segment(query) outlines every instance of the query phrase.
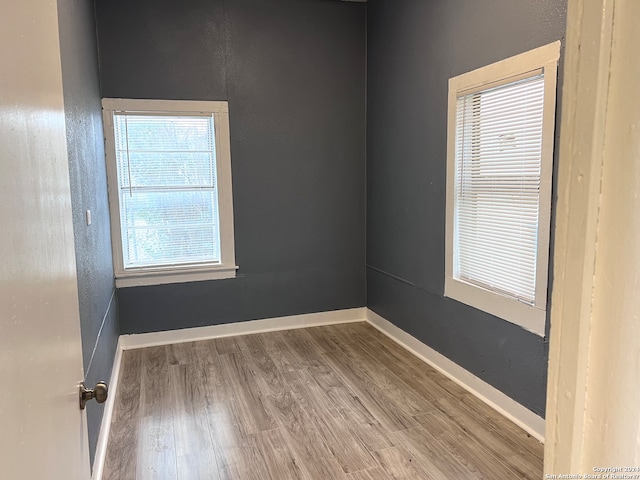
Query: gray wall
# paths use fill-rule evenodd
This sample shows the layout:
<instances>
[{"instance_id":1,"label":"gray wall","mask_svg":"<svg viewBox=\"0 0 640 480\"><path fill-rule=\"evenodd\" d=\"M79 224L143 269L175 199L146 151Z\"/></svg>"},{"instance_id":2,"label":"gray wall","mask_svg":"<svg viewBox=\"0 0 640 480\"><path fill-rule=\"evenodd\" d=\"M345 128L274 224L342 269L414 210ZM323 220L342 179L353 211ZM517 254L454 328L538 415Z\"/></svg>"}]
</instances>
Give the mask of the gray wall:
<instances>
[{"instance_id":1,"label":"gray wall","mask_svg":"<svg viewBox=\"0 0 640 480\"><path fill-rule=\"evenodd\" d=\"M96 0L101 83L103 97L229 100L236 248L238 279L118 289L121 333L137 333L363 306L365 299L365 5L321 0L189 0L180 2L164 0Z\"/></svg>"},{"instance_id":2,"label":"gray wall","mask_svg":"<svg viewBox=\"0 0 640 480\"><path fill-rule=\"evenodd\" d=\"M486 0L480 3L461 0L372 0L366 5L318 0L189 0L185 2L96 0L102 96L111 97L229 100L237 261L240 267L238 279L117 290L123 333L137 333L361 306L369 307L535 412L544 415L548 347L545 340L504 321L443 297L446 116L447 81L450 77L564 37L566 0ZM367 158L365 175L365 90L367 94ZM366 218L366 280L365 275L365 214ZM368 71L365 87L365 57Z\"/></svg>"},{"instance_id":3,"label":"gray wall","mask_svg":"<svg viewBox=\"0 0 640 480\"><path fill-rule=\"evenodd\" d=\"M447 80L451 77L565 37L566 0L486 0L481 2L464 0L370 0L368 4L367 207L367 301L370 308L538 414L544 415L548 346L545 340L505 321L444 297L445 180L446 158Z\"/></svg>"},{"instance_id":4,"label":"gray wall","mask_svg":"<svg viewBox=\"0 0 640 480\"><path fill-rule=\"evenodd\" d=\"M63 82L74 230L85 382L92 387L99 380L109 381L114 358L118 335L118 323L111 253L109 217L106 184L95 28L92 2L84 0L58 0L58 6ZM91 401L87 406L90 452L92 463L104 407ZM92 211L93 223L87 227L84 214L87 209Z\"/></svg>"}]
</instances>

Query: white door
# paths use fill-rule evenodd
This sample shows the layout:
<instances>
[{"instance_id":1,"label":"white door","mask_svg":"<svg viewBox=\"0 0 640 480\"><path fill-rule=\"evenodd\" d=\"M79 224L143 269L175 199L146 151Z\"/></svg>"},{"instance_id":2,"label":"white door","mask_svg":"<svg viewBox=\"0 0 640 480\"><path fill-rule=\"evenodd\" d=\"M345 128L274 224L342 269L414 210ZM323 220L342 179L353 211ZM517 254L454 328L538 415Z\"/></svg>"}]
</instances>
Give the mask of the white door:
<instances>
[{"instance_id":1,"label":"white door","mask_svg":"<svg viewBox=\"0 0 640 480\"><path fill-rule=\"evenodd\" d=\"M26 478L58 480L89 479L89 470L86 418L78 408L78 383L83 379L78 305L65 131L56 2L45 0L3 1L0 7L0 255L2 259L0 266L0 478L9 480Z\"/></svg>"}]
</instances>

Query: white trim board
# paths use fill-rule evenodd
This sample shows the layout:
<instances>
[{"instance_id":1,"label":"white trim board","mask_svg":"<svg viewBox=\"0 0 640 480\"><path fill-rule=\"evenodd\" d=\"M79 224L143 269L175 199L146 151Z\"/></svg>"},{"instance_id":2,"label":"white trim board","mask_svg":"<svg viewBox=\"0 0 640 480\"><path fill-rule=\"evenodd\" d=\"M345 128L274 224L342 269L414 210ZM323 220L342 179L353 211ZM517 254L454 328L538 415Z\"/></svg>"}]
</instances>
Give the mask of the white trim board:
<instances>
[{"instance_id":1,"label":"white trim board","mask_svg":"<svg viewBox=\"0 0 640 480\"><path fill-rule=\"evenodd\" d=\"M366 321L407 350L464 388L508 419L515 423L544 444L545 428L545 420L491 385L485 382L468 371L374 312L366 309Z\"/></svg>"},{"instance_id":2,"label":"white trim board","mask_svg":"<svg viewBox=\"0 0 640 480\"><path fill-rule=\"evenodd\" d=\"M357 308L257 320L210 326L141 334L120 335L110 382L110 389L103 416L94 462L92 480L101 480L105 460L107 444L119 378L123 350L231 336L355 322L366 321L404 348L461 386L501 414L522 428L540 441L544 443L545 420L503 393L474 375L369 309L363 307Z\"/></svg>"},{"instance_id":3,"label":"white trim board","mask_svg":"<svg viewBox=\"0 0 640 480\"><path fill-rule=\"evenodd\" d=\"M366 314L366 307L297 315L239 322L210 326L189 328L176 330L138 334L124 335L120 336L120 345L123 350L169 344L223 337L267 332L336 324L364 321Z\"/></svg>"},{"instance_id":4,"label":"white trim board","mask_svg":"<svg viewBox=\"0 0 640 480\"><path fill-rule=\"evenodd\" d=\"M353 322L366 321L422 360L433 367L542 442L545 434L545 420L494 387L479 378L369 309L364 307L265 319L186 329L121 336L119 343L122 349L129 349L231 336Z\"/></svg>"},{"instance_id":5,"label":"white trim board","mask_svg":"<svg viewBox=\"0 0 640 480\"><path fill-rule=\"evenodd\" d=\"M118 341L115 354L114 362L109 383L109 390L103 414L94 459L92 474L92 480L101 480L105 463L107 446L113 414L117 388L118 388L123 349L121 345L122 335Z\"/></svg>"}]
</instances>

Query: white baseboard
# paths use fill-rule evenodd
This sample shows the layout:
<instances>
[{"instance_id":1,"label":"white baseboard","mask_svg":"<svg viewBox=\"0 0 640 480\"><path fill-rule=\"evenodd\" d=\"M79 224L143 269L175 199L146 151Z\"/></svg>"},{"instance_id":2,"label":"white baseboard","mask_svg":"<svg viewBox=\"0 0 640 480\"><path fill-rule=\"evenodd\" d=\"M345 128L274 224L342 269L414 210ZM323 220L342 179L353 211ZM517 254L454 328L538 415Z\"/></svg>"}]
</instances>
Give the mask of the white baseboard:
<instances>
[{"instance_id":1,"label":"white baseboard","mask_svg":"<svg viewBox=\"0 0 640 480\"><path fill-rule=\"evenodd\" d=\"M119 382L120 368L123 350L121 344L120 338L117 343L113 367L109 383L109 390L103 413L100 430L95 453L92 475L92 480L101 480L105 463L107 446L117 390Z\"/></svg>"},{"instance_id":2,"label":"white baseboard","mask_svg":"<svg viewBox=\"0 0 640 480\"><path fill-rule=\"evenodd\" d=\"M409 334L374 312L366 308L366 319L369 323L400 345L418 357L467 390L478 398L526 431L544 444L545 426L545 420L494 387L482 380Z\"/></svg>"},{"instance_id":3,"label":"white baseboard","mask_svg":"<svg viewBox=\"0 0 640 480\"><path fill-rule=\"evenodd\" d=\"M454 381L501 414L515 423L543 443L545 420L495 388L474 375L369 309L363 307L357 308L257 320L210 326L141 334L121 335L118 342L113 368L109 385L110 389L103 416L94 462L92 480L101 480L104 466L107 444L118 383L123 350L222 337L354 322L366 321L404 348Z\"/></svg>"},{"instance_id":4,"label":"white baseboard","mask_svg":"<svg viewBox=\"0 0 640 480\"><path fill-rule=\"evenodd\" d=\"M366 307L356 308L272 318L201 327L150 333L126 335L119 336L121 348L125 350L153 346L223 337L310 327L316 326L365 321Z\"/></svg>"}]
</instances>

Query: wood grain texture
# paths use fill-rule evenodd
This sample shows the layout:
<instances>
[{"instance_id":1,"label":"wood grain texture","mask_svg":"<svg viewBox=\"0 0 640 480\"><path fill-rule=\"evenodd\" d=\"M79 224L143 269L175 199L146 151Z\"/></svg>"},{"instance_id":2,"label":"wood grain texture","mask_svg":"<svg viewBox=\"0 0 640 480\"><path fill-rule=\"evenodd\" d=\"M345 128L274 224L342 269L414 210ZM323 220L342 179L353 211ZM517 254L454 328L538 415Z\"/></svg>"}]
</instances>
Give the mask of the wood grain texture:
<instances>
[{"instance_id":1,"label":"wood grain texture","mask_svg":"<svg viewBox=\"0 0 640 480\"><path fill-rule=\"evenodd\" d=\"M307 479L311 477L304 471L300 462L289 445L286 438L286 434L281 428L262 432L255 435L255 439L258 450L266 465L267 469L263 478L269 478L273 480L286 480Z\"/></svg>"},{"instance_id":2,"label":"wood grain texture","mask_svg":"<svg viewBox=\"0 0 640 480\"><path fill-rule=\"evenodd\" d=\"M218 470L213 442L206 417L207 413L205 386L208 382L208 370L199 365L190 364L188 365L175 365L170 367L170 382L172 389L174 404L174 433L176 454L178 455L177 471L179 479L209 479L214 480L219 478L217 474Z\"/></svg>"},{"instance_id":3,"label":"wood grain texture","mask_svg":"<svg viewBox=\"0 0 640 480\"><path fill-rule=\"evenodd\" d=\"M142 349L142 363L140 397L140 421L139 425L137 473L136 478L141 479L175 479L179 477L176 466L176 444L174 434L174 414L176 405L171 391L167 350L166 346L159 346Z\"/></svg>"},{"instance_id":4,"label":"wood grain texture","mask_svg":"<svg viewBox=\"0 0 640 480\"><path fill-rule=\"evenodd\" d=\"M355 472L348 475L348 480L390 480L390 478L384 471L381 467L377 467L372 469Z\"/></svg>"},{"instance_id":5,"label":"wood grain texture","mask_svg":"<svg viewBox=\"0 0 640 480\"><path fill-rule=\"evenodd\" d=\"M258 388L256 377L243 354L239 352L219 356L224 379L228 386L228 393L233 400L230 404L234 411L238 424L242 426L245 435L278 427L267 409L263 392Z\"/></svg>"},{"instance_id":6,"label":"wood grain texture","mask_svg":"<svg viewBox=\"0 0 640 480\"><path fill-rule=\"evenodd\" d=\"M480 475L480 478L490 479L511 478L523 478L504 464L496 453L489 450L468 435L454 423L448 420L446 416L440 412L433 412L416 417L423 428L444 445L451 455L455 458L471 472Z\"/></svg>"},{"instance_id":7,"label":"wood grain texture","mask_svg":"<svg viewBox=\"0 0 640 480\"><path fill-rule=\"evenodd\" d=\"M120 378L114 407L114 411L111 425L103 475L103 480L124 480L135 479L138 459L140 455L138 447L140 412L140 395L142 367L142 350L133 350L124 352L122 358Z\"/></svg>"},{"instance_id":8,"label":"wood grain texture","mask_svg":"<svg viewBox=\"0 0 640 480\"><path fill-rule=\"evenodd\" d=\"M225 354L230 353L239 352L240 350L236 337L222 337L220 338L216 338L211 340L218 354Z\"/></svg>"},{"instance_id":9,"label":"wood grain texture","mask_svg":"<svg viewBox=\"0 0 640 480\"><path fill-rule=\"evenodd\" d=\"M452 456L448 449L433 436L423 428L420 427L399 432L395 434L398 439L398 443L402 444L410 454L414 456L437 478L466 480L483 478L481 474L469 470L461 463L457 461L452 461Z\"/></svg>"},{"instance_id":10,"label":"wood grain texture","mask_svg":"<svg viewBox=\"0 0 640 480\"><path fill-rule=\"evenodd\" d=\"M317 429L331 453L336 459L346 473L368 469L372 464L372 457L360 439L353 432L326 395L308 372L302 371L298 372L292 372L287 376L289 385L298 401L309 416L313 425Z\"/></svg>"},{"instance_id":11,"label":"wood grain texture","mask_svg":"<svg viewBox=\"0 0 640 480\"><path fill-rule=\"evenodd\" d=\"M387 473L389 477L395 480L438 480L426 469L402 446L397 446L380 450L375 453L376 458L385 472Z\"/></svg>"},{"instance_id":12,"label":"wood grain texture","mask_svg":"<svg viewBox=\"0 0 640 480\"><path fill-rule=\"evenodd\" d=\"M411 388L402 380L385 367L384 365L376 360L375 356L366 352L361 346L360 342L354 342L342 352L349 361L362 372L363 377L369 380L382 389L389 398L396 404L401 405L403 409L412 415L417 415L431 411L435 409L435 405L424 397Z\"/></svg>"},{"instance_id":13,"label":"wood grain texture","mask_svg":"<svg viewBox=\"0 0 640 480\"><path fill-rule=\"evenodd\" d=\"M500 431L492 428L490 423L486 421L484 417L470 412L464 407L464 403L458 401L454 402L447 398L439 399L438 404L441 412L469 436L481 444L499 458L510 468L518 474L518 478L533 478L543 467L543 460L529 452L521 445L507 436L503 436Z\"/></svg>"},{"instance_id":14,"label":"wood grain texture","mask_svg":"<svg viewBox=\"0 0 640 480\"><path fill-rule=\"evenodd\" d=\"M542 446L523 431L364 322L199 341L127 351L124 355L103 479L325 480L473 479L542 478Z\"/></svg>"},{"instance_id":15,"label":"wood grain texture","mask_svg":"<svg viewBox=\"0 0 640 480\"><path fill-rule=\"evenodd\" d=\"M470 415L479 417L484 421L487 428L513 440L519 447L526 450L542 464L543 459L543 445L528 433L506 418L500 415L496 415L494 411L487 405L477 398L469 394L456 397L459 401L458 406Z\"/></svg>"},{"instance_id":16,"label":"wood grain texture","mask_svg":"<svg viewBox=\"0 0 640 480\"><path fill-rule=\"evenodd\" d=\"M325 355L330 366L336 370L343 378L348 386L354 391L365 405L378 419L383 425L391 431L396 431L415 427L417 424L410 414L404 410L403 405L396 403L383 388L374 383L371 379L367 378L342 352L334 351Z\"/></svg>"}]
</instances>

